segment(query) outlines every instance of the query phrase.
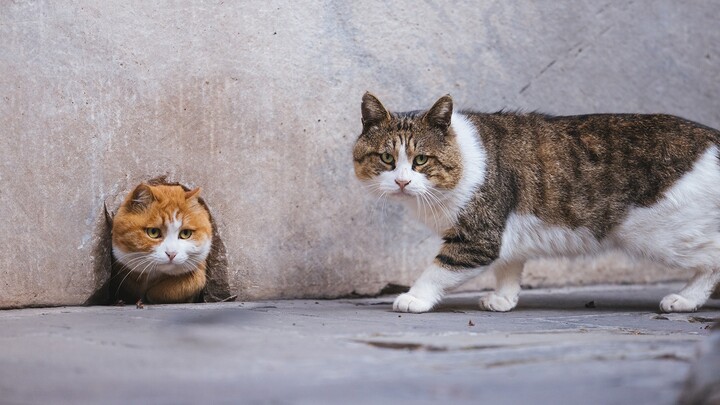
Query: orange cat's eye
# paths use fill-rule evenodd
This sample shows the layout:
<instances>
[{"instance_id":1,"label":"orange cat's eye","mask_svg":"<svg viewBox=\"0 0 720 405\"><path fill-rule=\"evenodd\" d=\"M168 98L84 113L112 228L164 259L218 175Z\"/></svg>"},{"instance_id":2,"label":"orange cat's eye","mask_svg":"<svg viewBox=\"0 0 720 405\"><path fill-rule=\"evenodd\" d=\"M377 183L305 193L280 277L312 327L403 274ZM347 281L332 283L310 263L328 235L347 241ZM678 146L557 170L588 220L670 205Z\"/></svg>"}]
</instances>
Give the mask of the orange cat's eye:
<instances>
[{"instance_id":1,"label":"orange cat's eye","mask_svg":"<svg viewBox=\"0 0 720 405\"><path fill-rule=\"evenodd\" d=\"M428 160L427 156L422 154L418 154L414 159L414 164L418 166L424 165Z\"/></svg>"},{"instance_id":2,"label":"orange cat's eye","mask_svg":"<svg viewBox=\"0 0 720 405\"><path fill-rule=\"evenodd\" d=\"M188 239L192 236L193 232L192 230L188 229L184 229L180 231L179 236L180 239Z\"/></svg>"},{"instance_id":3,"label":"orange cat's eye","mask_svg":"<svg viewBox=\"0 0 720 405\"><path fill-rule=\"evenodd\" d=\"M150 238L155 239L159 238L161 235L161 230L158 228L146 228L146 233Z\"/></svg>"},{"instance_id":4,"label":"orange cat's eye","mask_svg":"<svg viewBox=\"0 0 720 405\"><path fill-rule=\"evenodd\" d=\"M380 155L381 160L385 163L388 164L392 164L394 161L394 157L389 153L385 152Z\"/></svg>"}]
</instances>

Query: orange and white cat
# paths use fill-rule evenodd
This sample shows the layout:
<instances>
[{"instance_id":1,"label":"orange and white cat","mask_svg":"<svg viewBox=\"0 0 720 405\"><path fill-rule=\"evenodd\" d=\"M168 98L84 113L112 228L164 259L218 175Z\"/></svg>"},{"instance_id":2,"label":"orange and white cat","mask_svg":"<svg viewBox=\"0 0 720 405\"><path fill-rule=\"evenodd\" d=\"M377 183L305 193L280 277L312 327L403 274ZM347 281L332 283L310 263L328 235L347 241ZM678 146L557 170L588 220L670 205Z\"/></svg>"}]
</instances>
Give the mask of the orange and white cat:
<instances>
[{"instance_id":1,"label":"orange and white cat","mask_svg":"<svg viewBox=\"0 0 720 405\"><path fill-rule=\"evenodd\" d=\"M160 184L151 182L138 185L126 198L113 220L112 233L112 248L115 259L113 279L118 287L113 287L119 298L132 302L139 300L150 303L171 303L196 302L207 282L206 259L211 249L212 229L209 213L199 198L200 189L188 190L177 184Z\"/></svg>"}]
</instances>

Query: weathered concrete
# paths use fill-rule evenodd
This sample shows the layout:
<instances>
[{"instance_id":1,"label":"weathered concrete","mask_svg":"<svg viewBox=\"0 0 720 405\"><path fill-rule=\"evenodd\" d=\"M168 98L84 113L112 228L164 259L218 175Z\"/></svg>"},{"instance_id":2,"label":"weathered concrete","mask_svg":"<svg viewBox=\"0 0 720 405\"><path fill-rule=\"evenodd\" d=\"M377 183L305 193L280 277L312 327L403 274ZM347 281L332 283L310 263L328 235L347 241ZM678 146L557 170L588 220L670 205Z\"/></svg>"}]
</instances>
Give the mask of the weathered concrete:
<instances>
[{"instance_id":1,"label":"weathered concrete","mask_svg":"<svg viewBox=\"0 0 720 405\"><path fill-rule=\"evenodd\" d=\"M1 2L0 7L0 154L0 306L77 304L84 302L108 275L102 202L118 203L121 195L138 182L162 174L189 185L202 187L226 245L231 285L244 298L335 296L351 293L374 293L389 282L408 285L433 255L438 241L395 206L379 207L359 187L351 172L350 148L359 131L359 104L362 93L369 88L394 109L420 109L449 91L458 105L485 110L516 108L560 114L619 111L668 112L720 128L720 31L716 29L720 2L591 1L551 2L458 1L454 3L401 1L296 3L291 1L217 2L88 2ZM596 268L575 264L559 275L556 264L534 266L526 281L535 285L613 281L650 281L675 277L650 268L632 272L610 260ZM487 286L486 278L470 287Z\"/></svg>"},{"instance_id":2,"label":"weathered concrete","mask_svg":"<svg viewBox=\"0 0 720 405\"><path fill-rule=\"evenodd\" d=\"M682 393L680 402L683 404L715 404L720 403L720 324L716 324L713 328L714 331L710 338L704 340L698 349L697 357L695 361L692 365Z\"/></svg>"},{"instance_id":3,"label":"weathered concrete","mask_svg":"<svg viewBox=\"0 0 720 405\"><path fill-rule=\"evenodd\" d=\"M419 315L392 313L390 298L329 301L278 301L164 306L86 307L0 311L0 393L3 403L314 403L495 403L672 404L679 397L698 346L710 332L710 321L720 318L720 301L695 314L657 315L657 301L676 286L596 287L576 289L534 290L523 293L517 310L504 314L480 312L476 309L477 294L454 295L436 312ZM695 366L695 381L701 383L717 377Z\"/></svg>"}]
</instances>

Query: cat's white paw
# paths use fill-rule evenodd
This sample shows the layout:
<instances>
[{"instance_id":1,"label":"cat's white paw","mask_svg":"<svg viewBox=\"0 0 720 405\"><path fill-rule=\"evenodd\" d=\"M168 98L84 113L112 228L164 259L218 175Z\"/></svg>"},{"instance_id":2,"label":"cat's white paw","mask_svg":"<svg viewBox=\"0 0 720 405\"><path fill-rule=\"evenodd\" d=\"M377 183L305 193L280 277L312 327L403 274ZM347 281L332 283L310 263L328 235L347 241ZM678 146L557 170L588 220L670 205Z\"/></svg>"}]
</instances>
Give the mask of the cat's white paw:
<instances>
[{"instance_id":1,"label":"cat's white paw","mask_svg":"<svg viewBox=\"0 0 720 405\"><path fill-rule=\"evenodd\" d=\"M660 310L667 313L672 312L692 312L696 310L698 306L696 303L678 294L670 294L663 298L660 303Z\"/></svg>"},{"instance_id":2,"label":"cat's white paw","mask_svg":"<svg viewBox=\"0 0 720 405\"><path fill-rule=\"evenodd\" d=\"M403 293L396 298L393 304L393 310L397 312L402 312L421 313L430 311L434 305L434 304L426 300L421 299L409 293Z\"/></svg>"},{"instance_id":3,"label":"cat's white paw","mask_svg":"<svg viewBox=\"0 0 720 405\"><path fill-rule=\"evenodd\" d=\"M512 310L517 305L518 301L518 297L516 296L513 297L500 295L494 292L493 292L481 297L479 301L479 306L481 310L499 312L506 312Z\"/></svg>"}]
</instances>

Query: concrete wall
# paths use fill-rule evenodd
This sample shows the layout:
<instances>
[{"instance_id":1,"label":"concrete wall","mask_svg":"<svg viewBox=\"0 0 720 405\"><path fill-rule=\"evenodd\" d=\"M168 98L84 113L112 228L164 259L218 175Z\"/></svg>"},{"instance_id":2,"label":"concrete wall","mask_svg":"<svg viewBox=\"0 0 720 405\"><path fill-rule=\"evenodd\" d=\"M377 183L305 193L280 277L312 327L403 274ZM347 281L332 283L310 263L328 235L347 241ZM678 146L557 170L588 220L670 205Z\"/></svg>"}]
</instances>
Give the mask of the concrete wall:
<instances>
[{"instance_id":1,"label":"concrete wall","mask_svg":"<svg viewBox=\"0 0 720 405\"><path fill-rule=\"evenodd\" d=\"M243 300L272 297L320 297L375 293L388 283L409 284L433 256L439 242L397 206L377 207L352 176L350 149L360 130L359 104L364 90L374 91L392 110L425 108L442 94L452 93L458 106L483 110L510 108L565 114L600 112L668 112L720 128L720 2L623 1L521 2L489 1L409 1L325 2L265 1L162 2L89 0L76 2L0 2L0 290L0 306L81 304L108 278L103 202L113 205L137 182L159 175L203 189L226 247L231 286ZM609 258L598 264L555 262L534 264L526 280L533 285L617 281L650 281L677 276L646 267L630 271L626 263ZM484 287L487 278L469 286Z\"/></svg>"}]
</instances>

